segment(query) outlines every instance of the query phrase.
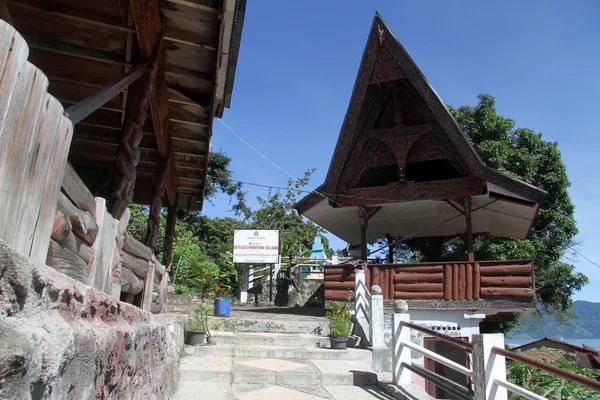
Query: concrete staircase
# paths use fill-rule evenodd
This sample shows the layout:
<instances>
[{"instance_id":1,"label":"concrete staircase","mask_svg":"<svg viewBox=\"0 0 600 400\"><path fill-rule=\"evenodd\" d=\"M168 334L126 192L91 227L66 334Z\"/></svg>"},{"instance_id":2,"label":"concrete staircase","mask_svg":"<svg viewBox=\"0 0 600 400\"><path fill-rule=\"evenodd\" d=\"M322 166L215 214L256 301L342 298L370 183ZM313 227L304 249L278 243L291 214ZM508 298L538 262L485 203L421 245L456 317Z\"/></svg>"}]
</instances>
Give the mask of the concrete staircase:
<instances>
[{"instance_id":1,"label":"concrete staircase","mask_svg":"<svg viewBox=\"0 0 600 400\"><path fill-rule=\"evenodd\" d=\"M305 333L217 332L212 335L216 339L217 345L187 346L185 350L186 355L181 361L181 376L180 389L177 395L177 400L198 399L228 399L250 400L257 399L300 400L323 399L392 399L377 386L378 374L370 368L371 360L371 351L359 349L334 350L328 349L328 338L320 335Z\"/></svg>"}]
</instances>

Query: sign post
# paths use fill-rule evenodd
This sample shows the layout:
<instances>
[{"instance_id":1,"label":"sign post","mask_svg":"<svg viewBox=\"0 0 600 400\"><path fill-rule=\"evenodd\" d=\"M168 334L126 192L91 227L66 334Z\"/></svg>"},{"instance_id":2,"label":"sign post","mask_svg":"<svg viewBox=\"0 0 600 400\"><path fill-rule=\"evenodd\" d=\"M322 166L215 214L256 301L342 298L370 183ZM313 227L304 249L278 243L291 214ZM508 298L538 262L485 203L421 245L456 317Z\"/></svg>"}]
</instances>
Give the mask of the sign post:
<instances>
[{"instance_id":1,"label":"sign post","mask_svg":"<svg viewBox=\"0 0 600 400\"><path fill-rule=\"evenodd\" d=\"M250 285L251 277L245 278L252 272L248 270L253 266L247 264L271 264L269 270L270 289L269 290L269 302L273 301L272 291L273 283L273 265L279 262L279 230L234 230L233 263L244 264L244 269L242 290L240 293L240 301L244 304L247 300L247 292Z\"/></svg>"}]
</instances>

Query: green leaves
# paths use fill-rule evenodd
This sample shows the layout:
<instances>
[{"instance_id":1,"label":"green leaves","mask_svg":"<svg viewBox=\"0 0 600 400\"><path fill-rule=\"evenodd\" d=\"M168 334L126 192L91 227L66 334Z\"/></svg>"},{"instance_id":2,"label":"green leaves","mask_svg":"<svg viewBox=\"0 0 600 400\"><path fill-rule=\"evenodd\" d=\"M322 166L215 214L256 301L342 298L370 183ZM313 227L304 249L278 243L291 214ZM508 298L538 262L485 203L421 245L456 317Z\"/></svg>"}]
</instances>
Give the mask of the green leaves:
<instances>
[{"instance_id":1,"label":"green leaves","mask_svg":"<svg viewBox=\"0 0 600 400\"><path fill-rule=\"evenodd\" d=\"M511 360L507 360L507 375L508 381L549 399L563 400L574 399L600 399L600 393L577 383L573 383L540 370ZM592 371L584 369L577 364L564 360L554 361L549 363L562 369L594 379L596 379L595 375ZM520 399L521 397L509 392L509 399Z\"/></svg>"},{"instance_id":2,"label":"green leaves","mask_svg":"<svg viewBox=\"0 0 600 400\"><path fill-rule=\"evenodd\" d=\"M529 235L526 240L494 237L486 234L476 235L474 241L475 255L478 260L534 259L537 295L547 311L563 316L572 304L571 297L589 281L583 274L575 272L574 267L561 261L566 251L575 244L574 239L577 232L573 206L568 191L570 184L557 144L543 140L542 135L525 128L515 128L515 121L497 114L493 97L487 94L479 94L477 106L448 107L455 119L486 164L505 173L541 188L548 192L539 209ZM430 261L464 260L466 255L466 247L464 237L410 239L397 248L412 252L413 260Z\"/></svg>"}]
</instances>

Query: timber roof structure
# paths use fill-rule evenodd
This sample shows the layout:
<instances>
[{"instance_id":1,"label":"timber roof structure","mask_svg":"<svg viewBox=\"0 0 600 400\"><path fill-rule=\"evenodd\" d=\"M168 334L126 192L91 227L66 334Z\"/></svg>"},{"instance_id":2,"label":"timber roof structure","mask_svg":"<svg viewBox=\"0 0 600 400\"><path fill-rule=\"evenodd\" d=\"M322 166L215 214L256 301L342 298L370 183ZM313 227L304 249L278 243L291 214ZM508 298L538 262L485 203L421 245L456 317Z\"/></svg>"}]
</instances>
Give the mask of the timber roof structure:
<instances>
[{"instance_id":1,"label":"timber roof structure","mask_svg":"<svg viewBox=\"0 0 600 400\"><path fill-rule=\"evenodd\" d=\"M325 182L296 205L297 211L350 244L360 243L360 223L356 213L359 206L367 207L369 226L367 233L369 241L388 236L395 237L416 236L420 237L443 236L466 233L463 218L452 218L462 211L455 201L470 197L472 202L473 232L487 232L499 236L522 238L526 237L545 191L488 167L478 155L441 99L380 16L376 14L372 25L348 108L326 178Z\"/></svg>"},{"instance_id":2,"label":"timber roof structure","mask_svg":"<svg viewBox=\"0 0 600 400\"><path fill-rule=\"evenodd\" d=\"M158 158L168 159L169 165L165 185L168 204L182 209L201 210L205 188L213 118L222 116L224 109L230 106L245 9L245 0L30 0L10 1L0 3L0 17L15 27L27 41L30 50L29 61L39 67L49 78L48 92L63 103L65 110L133 71L140 61L147 61L155 69L148 117L143 127L143 136L139 145L140 159L136 167L137 177L133 199L135 203L150 204L152 200L152 186ZM128 91L124 90L76 125L68 159L94 195L108 197L126 111ZM157 35L161 44L157 53Z\"/></svg>"}]
</instances>

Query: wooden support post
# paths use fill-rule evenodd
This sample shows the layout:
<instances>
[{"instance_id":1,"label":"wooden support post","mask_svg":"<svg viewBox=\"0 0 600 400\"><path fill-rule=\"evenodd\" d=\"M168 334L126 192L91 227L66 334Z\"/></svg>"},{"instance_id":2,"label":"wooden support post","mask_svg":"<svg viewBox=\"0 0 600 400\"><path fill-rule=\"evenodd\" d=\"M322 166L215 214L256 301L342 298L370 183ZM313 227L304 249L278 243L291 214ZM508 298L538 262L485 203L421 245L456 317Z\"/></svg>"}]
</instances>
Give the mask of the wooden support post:
<instances>
[{"instance_id":1,"label":"wooden support post","mask_svg":"<svg viewBox=\"0 0 600 400\"><path fill-rule=\"evenodd\" d=\"M459 268L458 275L459 273L458 288L458 300L465 300L466 296L466 268L464 264L459 264Z\"/></svg>"},{"instance_id":2,"label":"wooden support post","mask_svg":"<svg viewBox=\"0 0 600 400\"><path fill-rule=\"evenodd\" d=\"M368 219L367 210L365 206L358 206L358 213L359 221L361 229L361 254L360 259L367 263L368 252L367 243L367 227ZM366 283L369 290L371 286L371 268L366 263Z\"/></svg>"},{"instance_id":3,"label":"wooden support post","mask_svg":"<svg viewBox=\"0 0 600 400\"><path fill-rule=\"evenodd\" d=\"M480 299L480 288L481 282L480 267L479 263L475 263L474 265L473 272L473 299L478 300L476 299Z\"/></svg>"},{"instance_id":4,"label":"wooden support post","mask_svg":"<svg viewBox=\"0 0 600 400\"><path fill-rule=\"evenodd\" d=\"M473 298L473 265L474 264L470 263L466 265L466 296L465 300L472 300Z\"/></svg>"},{"instance_id":5,"label":"wooden support post","mask_svg":"<svg viewBox=\"0 0 600 400\"><path fill-rule=\"evenodd\" d=\"M116 186L110 197L112 201L111 212L114 217L118 219L131 202L133 197L136 178L136 167L140 158L140 151L138 148L143 137L142 128L145 122L148 109L150 92L152 84L152 71L147 69L142 78L134 82L130 87L127 102L127 109L116 159L117 172L116 175L118 180Z\"/></svg>"},{"instance_id":6,"label":"wooden support post","mask_svg":"<svg viewBox=\"0 0 600 400\"><path fill-rule=\"evenodd\" d=\"M394 249L393 245L391 245L394 241L394 239L388 234L386 234L386 236L388 247L387 263L391 264L392 263L394 262Z\"/></svg>"},{"instance_id":7,"label":"wooden support post","mask_svg":"<svg viewBox=\"0 0 600 400\"><path fill-rule=\"evenodd\" d=\"M444 300L452 300L453 277L452 266L451 264L445 264L443 271L443 296Z\"/></svg>"},{"instance_id":8,"label":"wooden support post","mask_svg":"<svg viewBox=\"0 0 600 400\"><path fill-rule=\"evenodd\" d=\"M167 213L167 220L165 238L164 245L163 260L163 265L169 270L172 260L173 240L175 231L176 223L176 218L177 210L175 206L169 206Z\"/></svg>"},{"instance_id":9,"label":"wooden support post","mask_svg":"<svg viewBox=\"0 0 600 400\"><path fill-rule=\"evenodd\" d=\"M458 268L459 270L458 264L453 264L452 269L452 300L458 300L458 289L459 275Z\"/></svg>"},{"instance_id":10,"label":"wooden support post","mask_svg":"<svg viewBox=\"0 0 600 400\"><path fill-rule=\"evenodd\" d=\"M467 243L468 261L473 262L475 261L473 245L473 241L472 222L471 213L472 203L470 197L464 197L464 211L466 223L466 235Z\"/></svg>"},{"instance_id":11,"label":"wooden support post","mask_svg":"<svg viewBox=\"0 0 600 400\"><path fill-rule=\"evenodd\" d=\"M78 123L98 109L125 89L132 83L141 77L149 66L145 63L140 63L118 80L106 86L96 93L84 99L65 110L64 115L70 119L74 125Z\"/></svg>"},{"instance_id":12,"label":"wooden support post","mask_svg":"<svg viewBox=\"0 0 600 400\"><path fill-rule=\"evenodd\" d=\"M168 159L163 157L158 157L157 159L153 183L153 198L149 215L148 224L148 228L146 240L146 245L153 250L156 249L157 244L160 232L160 215L162 207L162 199L165 194L165 182L167 170Z\"/></svg>"}]
</instances>

